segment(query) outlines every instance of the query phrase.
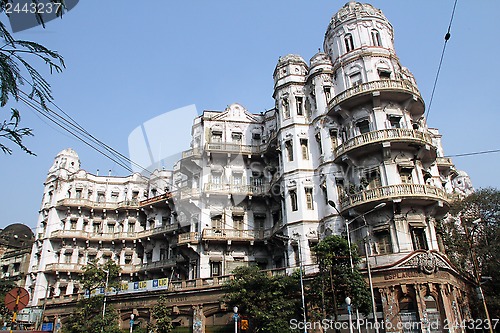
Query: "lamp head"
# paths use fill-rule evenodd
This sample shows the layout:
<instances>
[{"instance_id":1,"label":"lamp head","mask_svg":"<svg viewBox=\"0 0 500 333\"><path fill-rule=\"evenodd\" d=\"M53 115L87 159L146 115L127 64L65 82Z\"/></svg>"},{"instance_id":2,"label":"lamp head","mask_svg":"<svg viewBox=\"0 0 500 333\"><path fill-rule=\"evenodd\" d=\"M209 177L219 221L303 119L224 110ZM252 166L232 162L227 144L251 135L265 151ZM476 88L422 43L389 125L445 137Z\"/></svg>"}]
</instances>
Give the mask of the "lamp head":
<instances>
[{"instance_id":1,"label":"lamp head","mask_svg":"<svg viewBox=\"0 0 500 333\"><path fill-rule=\"evenodd\" d=\"M385 204L387 203L383 202L379 204L374 207L373 209L378 209L383 207L387 205Z\"/></svg>"},{"instance_id":2,"label":"lamp head","mask_svg":"<svg viewBox=\"0 0 500 333\"><path fill-rule=\"evenodd\" d=\"M328 203L331 207L336 208L336 205L334 201L330 200L328 200Z\"/></svg>"},{"instance_id":3,"label":"lamp head","mask_svg":"<svg viewBox=\"0 0 500 333\"><path fill-rule=\"evenodd\" d=\"M351 298L347 296L345 299L345 303L348 305L351 305Z\"/></svg>"},{"instance_id":4,"label":"lamp head","mask_svg":"<svg viewBox=\"0 0 500 333\"><path fill-rule=\"evenodd\" d=\"M233 306L233 311L236 315L238 312L238 307L236 306L234 308Z\"/></svg>"}]
</instances>

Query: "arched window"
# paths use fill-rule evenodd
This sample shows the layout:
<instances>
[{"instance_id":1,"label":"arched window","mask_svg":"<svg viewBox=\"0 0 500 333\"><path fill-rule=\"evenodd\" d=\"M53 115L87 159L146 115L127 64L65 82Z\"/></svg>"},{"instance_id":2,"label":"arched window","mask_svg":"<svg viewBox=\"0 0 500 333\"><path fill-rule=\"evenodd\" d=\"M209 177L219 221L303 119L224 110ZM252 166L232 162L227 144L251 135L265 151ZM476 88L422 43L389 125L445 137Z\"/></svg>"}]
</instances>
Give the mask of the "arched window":
<instances>
[{"instance_id":1,"label":"arched window","mask_svg":"<svg viewBox=\"0 0 500 333\"><path fill-rule=\"evenodd\" d=\"M354 48L353 38L351 34L346 34L344 38L344 40L346 48L346 52L349 52L353 50Z\"/></svg>"},{"instance_id":2,"label":"arched window","mask_svg":"<svg viewBox=\"0 0 500 333\"><path fill-rule=\"evenodd\" d=\"M371 32L372 42L373 46L382 46L380 35L380 33L375 29L374 28Z\"/></svg>"},{"instance_id":3,"label":"arched window","mask_svg":"<svg viewBox=\"0 0 500 333\"><path fill-rule=\"evenodd\" d=\"M292 211L298 211L297 194L295 190L290 190L289 192L290 196L291 204Z\"/></svg>"}]
</instances>

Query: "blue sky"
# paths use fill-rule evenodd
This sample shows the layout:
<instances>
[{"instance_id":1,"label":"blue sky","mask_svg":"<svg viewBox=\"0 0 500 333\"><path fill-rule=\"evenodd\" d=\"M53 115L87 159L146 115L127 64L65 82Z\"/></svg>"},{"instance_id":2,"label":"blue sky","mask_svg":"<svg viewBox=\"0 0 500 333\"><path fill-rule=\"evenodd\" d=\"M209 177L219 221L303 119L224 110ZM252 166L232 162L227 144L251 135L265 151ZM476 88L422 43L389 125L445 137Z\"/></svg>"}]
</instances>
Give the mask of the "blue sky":
<instances>
[{"instance_id":1,"label":"blue sky","mask_svg":"<svg viewBox=\"0 0 500 333\"><path fill-rule=\"evenodd\" d=\"M36 41L64 55L67 67L63 73L45 76L51 84L56 103L95 136L124 154L128 154L128 137L132 130L149 119L171 110L194 104L199 109L222 110L231 103L239 102L251 112L258 113L272 107L273 71L279 57L291 53L300 54L307 61L322 47L324 34L331 17L347 1L298 1L294 0L254 1L231 1L227 0L170 2L155 0L140 2L84 0L62 18L49 22L45 30L39 27L14 34L16 38ZM497 88L500 71L495 56L500 53L498 16L500 2L495 0L459 1L428 123L430 127L438 127L442 135L445 154L451 155L499 148ZM0 193L0 229L16 221L35 227L43 191L43 181L56 153L71 146L79 154L83 168L93 173L99 168L103 174L111 168L113 175L126 175L126 171L81 143L41 121L34 113L24 108L22 123L34 129L35 137L27 139L26 144L38 154L35 158L15 149L13 156L0 156L0 179L3 189ZM370 2L381 9L394 27L396 50L402 64L413 72L423 97L428 105L454 1L450 0L386 0ZM494 167L499 165L500 153L453 158L457 167L468 172L475 187L500 186L500 179L490 174ZM166 144L176 146L176 138L165 131Z\"/></svg>"}]
</instances>

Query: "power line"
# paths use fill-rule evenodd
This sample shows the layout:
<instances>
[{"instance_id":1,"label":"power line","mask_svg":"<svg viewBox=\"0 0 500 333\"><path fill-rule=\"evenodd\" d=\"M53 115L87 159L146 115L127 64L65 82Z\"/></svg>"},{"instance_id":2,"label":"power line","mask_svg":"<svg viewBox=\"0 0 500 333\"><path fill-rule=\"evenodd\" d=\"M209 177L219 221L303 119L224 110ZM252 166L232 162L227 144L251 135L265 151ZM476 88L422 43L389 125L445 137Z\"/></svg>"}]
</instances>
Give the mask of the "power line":
<instances>
[{"instance_id":1,"label":"power line","mask_svg":"<svg viewBox=\"0 0 500 333\"><path fill-rule=\"evenodd\" d=\"M492 153L496 153L500 152L500 149L498 149L494 150L482 151L477 152L465 153L452 155L444 156L447 157L459 157L475 155L487 154Z\"/></svg>"},{"instance_id":2,"label":"power line","mask_svg":"<svg viewBox=\"0 0 500 333\"><path fill-rule=\"evenodd\" d=\"M428 119L432 104L434 95L438 80L441 68L443 61L447 43L451 36L451 33L450 33L456 7L457 3L458 0L455 0L454 4L450 21L447 32L445 35L444 39L445 39L437 71L430 99L429 106L427 110L426 118L428 122Z\"/></svg>"}]
</instances>

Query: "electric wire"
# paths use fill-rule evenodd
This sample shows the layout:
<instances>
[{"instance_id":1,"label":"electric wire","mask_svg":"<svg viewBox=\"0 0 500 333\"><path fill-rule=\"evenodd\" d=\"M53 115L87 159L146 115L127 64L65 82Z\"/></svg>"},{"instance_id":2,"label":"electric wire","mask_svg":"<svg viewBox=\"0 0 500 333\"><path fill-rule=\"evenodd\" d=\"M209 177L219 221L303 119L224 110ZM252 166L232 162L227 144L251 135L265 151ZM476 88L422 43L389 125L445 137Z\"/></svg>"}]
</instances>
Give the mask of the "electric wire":
<instances>
[{"instance_id":1,"label":"electric wire","mask_svg":"<svg viewBox=\"0 0 500 333\"><path fill-rule=\"evenodd\" d=\"M451 35L450 30L451 32L451 27L453 20L457 3L458 0L455 0L450 21L447 32L445 35L444 39L445 39L440 59L436 75L433 86L429 104L425 118L426 118L428 122L428 119L431 108L438 80L444 57L445 52L448 40L450 39Z\"/></svg>"}]
</instances>

